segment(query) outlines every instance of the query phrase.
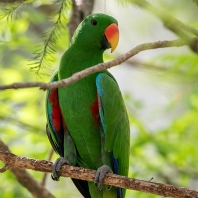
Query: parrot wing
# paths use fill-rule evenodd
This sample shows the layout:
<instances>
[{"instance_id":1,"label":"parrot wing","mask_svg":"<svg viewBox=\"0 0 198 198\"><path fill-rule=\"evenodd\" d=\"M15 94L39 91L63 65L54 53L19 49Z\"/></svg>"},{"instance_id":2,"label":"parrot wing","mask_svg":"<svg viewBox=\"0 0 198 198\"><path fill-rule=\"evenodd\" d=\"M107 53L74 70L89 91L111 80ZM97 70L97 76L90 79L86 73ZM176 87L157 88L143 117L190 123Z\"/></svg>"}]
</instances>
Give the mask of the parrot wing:
<instances>
[{"instance_id":1,"label":"parrot wing","mask_svg":"<svg viewBox=\"0 0 198 198\"><path fill-rule=\"evenodd\" d=\"M59 104L58 97L58 89L56 88L57 89L49 90L47 91L46 102L46 103L47 125L46 130L48 137L53 148L55 152L59 154L61 157L65 157L64 154L64 145L65 147L67 146L65 141L64 140L64 129L68 132L65 124L64 123ZM76 179L72 179L75 185L83 196L84 197L91 198L89 192L87 181L80 180ZM58 72L56 72L52 78L51 82L57 81L58 79ZM71 144L71 142L66 149L70 151L72 149L73 153L74 151L73 147L70 148ZM78 164L75 165L78 166ZM66 132L65 135L67 134Z\"/></svg>"},{"instance_id":2,"label":"parrot wing","mask_svg":"<svg viewBox=\"0 0 198 198\"><path fill-rule=\"evenodd\" d=\"M62 116L58 100L58 90L56 87L55 89L47 91L46 100L46 112L47 122L46 131L51 144L55 152L59 154L60 156L64 157L64 153L63 136L64 136L63 131L63 125ZM56 72L52 78L51 82L57 81L58 79L58 73Z\"/></svg>"},{"instance_id":3,"label":"parrot wing","mask_svg":"<svg viewBox=\"0 0 198 198\"><path fill-rule=\"evenodd\" d=\"M99 73L96 79L96 84L98 93L99 109L99 113L103 130L105 134L105 150L113 153L112 160L114 173L126 176L128 175L129 161L130 134L130 130L128 117L127 113L121 93L118 85L114 77L108 72L103 73Z\"/></svg>"}]
</instances>

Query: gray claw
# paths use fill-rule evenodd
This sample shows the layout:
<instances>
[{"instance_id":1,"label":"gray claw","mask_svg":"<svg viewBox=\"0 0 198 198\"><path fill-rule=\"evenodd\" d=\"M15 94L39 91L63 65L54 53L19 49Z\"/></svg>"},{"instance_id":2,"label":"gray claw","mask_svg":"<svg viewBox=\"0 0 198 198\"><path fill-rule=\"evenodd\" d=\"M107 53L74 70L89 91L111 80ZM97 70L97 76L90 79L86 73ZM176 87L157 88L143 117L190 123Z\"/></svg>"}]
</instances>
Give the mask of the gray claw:
<instances>
[{"instance_id":1,"label":"gray claw","mask_svg":"<svg viewBox=\"0 0 198 198\"><path fill-rule=\"evenodd\" d=\"M94 181L95 185L97 185L100 190L103 190L103 182L105 175L109 172L113 173L112 172L112 171L109 166L105 165L102 166L97 169ZM109 186L108 189L110 189Z\"/></svg>"},{"instance_id":2,"label":"gray claw","mask_svg":"<svg viewBox=\"0 0 198 198\"><path fill-rule=\"evenodd\" d=\"M52 167L52 174L51 176L53 180L58 181L60 176L60 170L62 166L62 165L66 164L70 164L68 160L62 157L61 157L57 159L56 160L53 164Z\"/></svg>"},{"instance_id":3,"label":"gray claw","mask_svg":"<svg viewBox=\"0 0 198 198\"><path fill-rule=\"evenodd\" d=\"M52 180L56 181L60 181L59 180L56 175L55 177L52 173L51 176Z\"/></svg>"}]
</instances>

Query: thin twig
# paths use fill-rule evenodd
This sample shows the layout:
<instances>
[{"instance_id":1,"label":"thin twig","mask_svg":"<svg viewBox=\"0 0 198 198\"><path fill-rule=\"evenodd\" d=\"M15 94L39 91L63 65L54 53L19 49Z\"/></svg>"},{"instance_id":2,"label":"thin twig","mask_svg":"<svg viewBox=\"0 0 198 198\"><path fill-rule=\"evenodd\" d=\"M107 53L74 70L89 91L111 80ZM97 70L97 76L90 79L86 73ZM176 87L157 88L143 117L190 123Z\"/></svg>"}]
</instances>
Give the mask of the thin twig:
<instances>
[{"instance_id":1,"label":"thin twig","mask_svg":"<svg viewBox=\"0 0 198 198\"><path fill-rule=\"evenodd\" d=\"M42 129L38 126L36 126L27 122L25 122L21 120L20 120L14 116L13 115L13 114L9 116L0 114L0 118L1 122L5 121L5 122L9 123L9 126L12 122L13 123L17 125L22 128L27 128L31 130L39 131Z\"/></svg>"},{"instance_id":2,"label":"thin twig","mask_svg":"<svg viewBox=\"0 0 198 198\"><path fill-rule=\"evenodd\" d=\"M169 69L162 65L157 65L153 63L150 63L137 60L132 60L130 59L125 62L131 66L138 67L146 69L154 70L162 72L165 72Z\"/></svg>"},{"instance_id":3,"label":"thin twig","mask_svg":"<svg viewBox=\"0 0 198 198\"><path fill-rule=\"evenodd\" d=\"M177 40L165 41L161 41L141 44L124 54L120 56L114 60L104 63L101 63L74 74L70 77L62 80L60 81L47 83L41 82L21 82L5 85L0 85L0 90L12 89L27 88L40 87L40 89L44 90L49 89L53 89L59 87L63 87L70 84L75 82L91 74L101 71L105 70L112 67L120 64L139 53L139 52L147 50L160 48L173 47L179 47L184 46L189 44L186 40L178 39ZM196 38L191 38L194 39Z\"/></svg>"},{"instance_id":4,"label":"thin twig","mask_svg":"<svg viewBox=\"0 0 198 198\"><path fill-rule=\"evenodd\" d=\"M166 27L178 35L179 34L180 36L181 31L185 31L192 34L196 36L198 36L198 30L180 21L171 15L168 13L170 13L169 11L165 11L154 6L152 4L145 0L132 0L134 1L129 1L133 4L135 4L142 8L143 8L149 11L160 19Z\"/></svg>"},{"instance_id":5,"label":"thin twig","mask_svg":"<svg viewBox=\"0 0 198 198\"><path fill-rule=\"evenodd\" d=\"M104 179L104 184L134 190L163 196L167 196L177 198L198 198L198 192L196 191L170 185L140 180L126 177L110 173L108 173ZM44 160L40 160L17 156L11 153L3 151L0 151L0 158L6 165L11 166L16 168L31 169L37 171L47 172L52 173L52 162ZM96 171L83 168L79 167L75 167L67 165L63 165L60 174L65 177L69 177L84 180L93 182L94 180Z\"/></svg>"}]
</instances>

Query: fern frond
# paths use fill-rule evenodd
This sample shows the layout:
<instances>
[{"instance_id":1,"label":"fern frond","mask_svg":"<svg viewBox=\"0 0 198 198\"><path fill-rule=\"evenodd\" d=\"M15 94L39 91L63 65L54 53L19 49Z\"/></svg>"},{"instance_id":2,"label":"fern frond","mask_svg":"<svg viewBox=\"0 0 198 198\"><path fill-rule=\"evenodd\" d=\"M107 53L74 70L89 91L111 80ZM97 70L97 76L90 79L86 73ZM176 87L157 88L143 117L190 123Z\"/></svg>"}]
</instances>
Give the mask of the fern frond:
<instances>
[{"instance_id":1,"label":"fern frond","mask_svg":"<svg viewBox=\"0 0 198 198\"><path fill-rule=\"evenodd\" d=\"M34 71L35 71L36 74L39 74L39 71L44 68L48 65L54 61L54 55L56 51L56 47L57 41L60 37L61 35L62 29L65 28L63 24L63 22L65 22L66 21L65 12L67 10L69 1L63 0L57 0L53 3L56 4L57 4L59 8L57 12L54 15L55 21L51 29L47 31L44 35L45 41L44 39L44 44L41 50L39 50L34 53L35 55L36 56L32 59L35 60L35 61L30 69Z\"/></svg>"},{"instance_id":2,"label":"fern frond","mask_svg":"<svg viewBox=\"0 0 198 198\"><path fill-rule=\"evenodd\" d=\"M0 20L4 18L7 18L7 21L10 20L14 19L12 18L17 18L19 13L21 12L21 10L24 6L29 4L35 1L36 0L29 1L31 0L18 0L20 1L16 1L12 3L5 4L5 6L1 6L0 11Z\"/></svg>"}]
</instances>

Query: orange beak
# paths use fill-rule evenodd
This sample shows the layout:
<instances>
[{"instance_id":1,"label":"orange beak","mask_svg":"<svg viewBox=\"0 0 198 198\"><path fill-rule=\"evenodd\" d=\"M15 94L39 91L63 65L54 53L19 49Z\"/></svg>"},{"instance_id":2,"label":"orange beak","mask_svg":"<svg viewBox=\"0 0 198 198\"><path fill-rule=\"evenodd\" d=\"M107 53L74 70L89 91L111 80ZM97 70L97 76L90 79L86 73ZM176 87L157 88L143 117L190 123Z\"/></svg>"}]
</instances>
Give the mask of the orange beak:
<instances>
[{"instance_id":1,"label":"orange beak","mask_svg":"<svg viewBox=\"0 0 198 198\"><path fill-rule=\"evenodd\" d=\"M110 25L105 29L105 35L111 47L111 52L113 52L117 46L118 45L119 37L119 31L118 26L114 23Z\"/></svg>"}]
</instances>

